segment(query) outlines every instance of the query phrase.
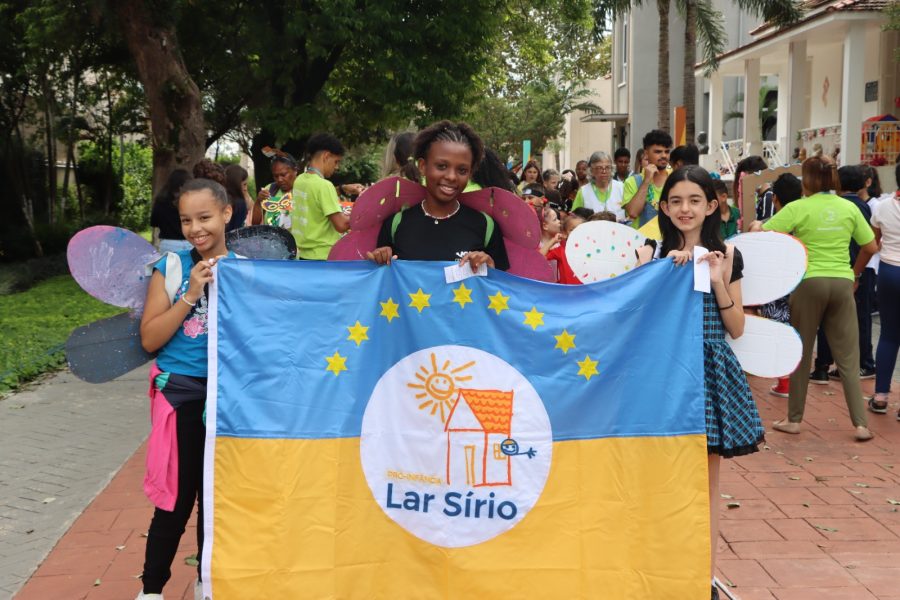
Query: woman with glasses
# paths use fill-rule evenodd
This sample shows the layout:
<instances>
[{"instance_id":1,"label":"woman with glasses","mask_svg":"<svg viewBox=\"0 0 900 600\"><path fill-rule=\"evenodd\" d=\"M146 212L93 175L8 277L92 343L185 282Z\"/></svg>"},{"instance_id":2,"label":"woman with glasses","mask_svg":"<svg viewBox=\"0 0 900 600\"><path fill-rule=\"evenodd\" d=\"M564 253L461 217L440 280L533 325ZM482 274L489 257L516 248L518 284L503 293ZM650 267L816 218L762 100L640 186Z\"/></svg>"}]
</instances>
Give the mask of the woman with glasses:
<instances>
[{"instance_id":1,"label":"woman with glasses","mask_svg":"<svg viewBox=\"0 0 900 600\"><path fill-rule=\"evenodd\" d=\"M299 168L296 159L288 153L279 151L271 160L271 172L274 180L272 184L261 189L258 194L252 213L252 224L266 224L291 230L291 213L293 209L293 202L292 193L294 182L298 175Z\"/></svg>"},{"instance_id":2,"label":"woman with glasses","mask_svg":"<svg viewBox=\"0 0 900 600\"><path fill-rule=\"evenodd\" d=\"M606 211L614 213L618 222L623 223L627 222L627 215L622 206L624 195L624 188L623 183L613 178L613 160L606 152L599 151L593 153L589 160L589 182L579 189L572 206L572 210L583 207L590 209L596 212Z\"/></svg>"}]
</instances>

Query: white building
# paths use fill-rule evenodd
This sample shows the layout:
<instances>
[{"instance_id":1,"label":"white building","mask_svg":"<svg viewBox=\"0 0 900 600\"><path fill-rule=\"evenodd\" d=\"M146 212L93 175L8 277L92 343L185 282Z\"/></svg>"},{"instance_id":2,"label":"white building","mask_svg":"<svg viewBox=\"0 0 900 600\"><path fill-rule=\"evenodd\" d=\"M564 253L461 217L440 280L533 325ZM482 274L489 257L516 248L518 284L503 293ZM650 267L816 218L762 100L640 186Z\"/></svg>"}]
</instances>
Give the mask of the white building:
<instances>
[{"instance_id":1,"label":"white building","mask_svg":"<svg viewBox=\"0 0 900 600\"><path fill-rule=\"evenodd\" d=\"M646 4L614 21L612 62L613 96L612 111L617 116L615 133L616 145L626 145L633 153L640 147L643 134L658 127L658 90L657 81L659 19L655 2ZM669 15L669 95L671 108L684 105L683 77L684 45L684 23L673 3ZM739 47L751 39L746 31L759 24L760 20L741 11L730 0L713 0L714 7L722 12L728 50ZM709 87L698 81L695 99L697 133L705 131L709 109ZM720 92L723 104L727 107L733 105L743 89L739 81L729 81ZM731 121L726 125L735 133L739 123Z\"/></svg>"},{"instance_id":2,"label":"white building","mask_svg":"<svg viewBox=\"0 0 900 600\"><path fill-rule=\"evenodd\" d=\"M554 168L561 171L569 168L574 169L577 162L581 160L587 160L594 151L605 151L611 155L615 148L613 136L614 132L614 122L609 119L612 106L612 78L609 74L598 79L587 82L586 87L593 93L586 99L604 110L604 114L595 119L585 111L577 110L566 115L563 134L560 138L546 147L542 155L542 168Z\"/></svg>"},{"instance_id":3,"label":"white building","mask_svg":"<svg viewBox=\"0 0 900 600\"><path fill-rule=\"evenodd\" d=\"M839 164L854 164L864 161L895 163L900 149L900 133L895 122L878 124L879 134L863 135L873 127L863 123L869 118L897 112L900 101L900 66L892 55L898 46L898 32L882 30L886 20L883 10L891 0L808 0L803 3L804 17L798 24L779 30L765 23L749 31L751 38L720 56L720 68L709 80L703 79L702 68L697 69L698 83L709 89L708 108L705 113L711 149L719 149L725 143L728 153L719 153L722 165L749 154L764 154L771 164L790 162L795 149L803 148L808 156L817 152L837 154ZM777 86L777 120L771 142L763 141L759 118L748 118L759 113L759 89L764 78ZM724 113L729 109L727 95L736 82L744 89L742 130L738 135L724 130Z\"/></svg>"}]
</instances>

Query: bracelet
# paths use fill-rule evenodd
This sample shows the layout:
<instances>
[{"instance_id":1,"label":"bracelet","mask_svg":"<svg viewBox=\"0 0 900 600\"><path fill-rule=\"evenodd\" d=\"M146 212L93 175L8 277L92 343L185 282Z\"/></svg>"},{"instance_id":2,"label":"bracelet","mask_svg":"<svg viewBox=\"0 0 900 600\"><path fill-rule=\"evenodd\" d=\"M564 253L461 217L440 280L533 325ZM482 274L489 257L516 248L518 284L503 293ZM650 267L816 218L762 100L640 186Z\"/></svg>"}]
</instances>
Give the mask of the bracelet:
<instances>
[{"instance_id":1,"label":"bracelet","mask_svg":"<svg viewBox=\"0 0 900 600\"><path fill-rule=\"evenodd\" d=\"M191 307L195 307L196 305L196 301L193 303L190 302L186 300L186 296L184 295L183 294L180 298L180 300L184 302L186 304Z\"/></svg>"},{"instance_id":2,"label":"bracelet","mask_svg":"<svg viewBox=\"0 0 900 600\"><path fill-rule=\"evenodd\" d=\"M732 300L731 304L727 306L724 307L718 306L719 311L726 310L731 308L736 305L735 304L734 300Z\"/></svg>"}]
</instances>

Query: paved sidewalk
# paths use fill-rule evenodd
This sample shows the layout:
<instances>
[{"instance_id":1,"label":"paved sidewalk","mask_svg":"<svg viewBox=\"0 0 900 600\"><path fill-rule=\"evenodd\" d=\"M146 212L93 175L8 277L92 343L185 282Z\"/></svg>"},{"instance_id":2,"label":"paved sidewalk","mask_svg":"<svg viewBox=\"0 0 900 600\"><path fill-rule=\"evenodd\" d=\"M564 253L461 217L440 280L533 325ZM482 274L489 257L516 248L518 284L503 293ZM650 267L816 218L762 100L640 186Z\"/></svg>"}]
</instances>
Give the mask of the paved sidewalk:
<instances>
[{"instance_id":1,"label":"paved sidewalk","mask_svg":"<svg viewBox=\"0 0 900 600\"><path fill-rule=\"evenodd\" d=\"M900 600L900 508L889 501L900 502L900 424L895 417L899 405L895 399L887 416L870 415L870 425L877 435L875 441L855 443L840 388L834 381L826 386L811 385L804 432L795 436L769 431L763 452L723 463L719 576L741 600ZM67 532L17 597L21 600L44 600L49 598L129 600L137 595L145 542L143 537L153 510L142 494L143 445ZM193 521L182 540L166 598L193 599L192 583L197 573L184 561L195 552ZM766 425L783 416L787 401L767 394L771 380L750 379ZM872 381L866 381L863 389L871 393Z\"/></svg>"},{"instance_id":2,"label":"paved sidewalk","mask_svg":"<svg viewBox=\"0 0 900 600\"><path fill-rule=\"evenodd\" d=\"M28 579L61 537L146 437L148 428L146 368L142 368L102 386L84 383L67 372L56 373L30 388L0 401L0 598L10 598ZM74 596L70 593L46 598L69 598Z\"/></svg>"}]
</instances>

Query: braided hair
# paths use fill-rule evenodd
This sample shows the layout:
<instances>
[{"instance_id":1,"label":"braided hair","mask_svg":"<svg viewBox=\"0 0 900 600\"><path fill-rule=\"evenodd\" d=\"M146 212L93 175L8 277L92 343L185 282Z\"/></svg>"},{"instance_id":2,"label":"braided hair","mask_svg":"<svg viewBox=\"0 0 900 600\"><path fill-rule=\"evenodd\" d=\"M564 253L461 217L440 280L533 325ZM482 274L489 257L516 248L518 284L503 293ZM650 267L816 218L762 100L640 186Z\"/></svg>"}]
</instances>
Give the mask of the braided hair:
<instances>
[{"instance_id":1,"label":"braided hair","mask_svg":"<svg viewBox=\"0 0 900 600\"><path fill-rule=\"evenodd\" d=\"M477 169L484 156L484 145L477 133L465 122L454 123L448 120L443 120L433 124L419 132L414 141L414 158L425 160L432 144L439 141L457 143L468 146L472 154L472 170Z\"/></svg>"}]
</instances>

